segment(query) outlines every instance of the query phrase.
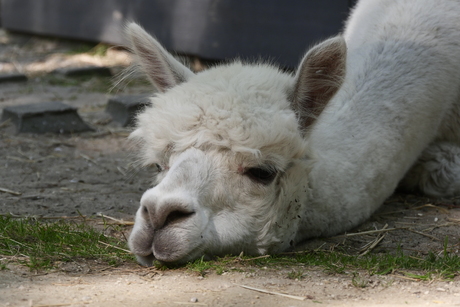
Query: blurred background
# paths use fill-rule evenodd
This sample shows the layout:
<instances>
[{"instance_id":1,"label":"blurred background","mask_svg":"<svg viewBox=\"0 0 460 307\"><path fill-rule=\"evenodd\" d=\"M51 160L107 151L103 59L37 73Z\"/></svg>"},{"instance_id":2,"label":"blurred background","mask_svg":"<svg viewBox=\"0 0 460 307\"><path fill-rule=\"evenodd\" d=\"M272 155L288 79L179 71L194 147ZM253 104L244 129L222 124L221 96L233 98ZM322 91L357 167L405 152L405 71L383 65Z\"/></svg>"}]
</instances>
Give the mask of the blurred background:
<instances>
[{"instance_id":1,"label":"blurred background","mask_svg":"<svg viewBox=\"0 0 460 307\"><path fill-rule=\"evenodd\" d=\"M127 21L135 21L142 25L146 30L156 36L166 48L180 54L195 56L207 60L225 60L237 57L250 60L267 59L287 68L295 67L306 49L314 43L341 32L344 21L357 0L323 0L319 1L305 0L253 0L249 1L237 0L95 0L0 0L1 28L16 32L74 39L91 42L101 42L119 46L124 43L123 26Z\"/></svg>"}]
</instances>

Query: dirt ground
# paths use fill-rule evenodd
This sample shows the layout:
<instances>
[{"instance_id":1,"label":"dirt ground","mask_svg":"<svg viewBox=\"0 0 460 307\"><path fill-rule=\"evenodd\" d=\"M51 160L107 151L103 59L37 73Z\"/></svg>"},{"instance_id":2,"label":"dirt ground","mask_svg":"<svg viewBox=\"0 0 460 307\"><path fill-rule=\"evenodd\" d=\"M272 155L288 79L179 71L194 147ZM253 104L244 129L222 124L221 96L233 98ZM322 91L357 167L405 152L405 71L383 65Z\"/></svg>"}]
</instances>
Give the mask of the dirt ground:
<instances>
[{"instance_id":1,"label":"dirt ground","mask_svg":"<svg viewBox=\"0 0 460 307\"><path fill-rule=\"evenodd\" d=\"M0 214L27 216L55 217L102 214L128 221L132 220L142 194L150 185L148 171L131 172L129 167L130 159L126 140L129 130L115 125L104 111L108 98L112 95L122 93L144 93L151 90L144 85L131 86L108 93L107 79L95 78L79 83L50 81L49 74L55 68L94 65L110 66L116 72L130 61L127 53L117 48L109 49L105 56L77 53L82 43L16 34L12 35L0 30L0 73L18 71L29 75L29 82L0 84L0 109L8 106L58 100L79 108L79 113L96 131L72 135L54 135L15 134L14 128L10 123L0 124L0 187L11 192L0 192ZM301 280L288 279L288 275L294 268L262 268L247 266L244 270L228 272L221 275L211 273L203 277L184 269L161 271L129 264L116 268L101 268L98 264L68 264L51 271L35 273L17 265L9 264L8 269L0 271L0 306L174 306L178 305L203 306L422 306L460 306L460 277L447 281L435 279L428 282L412 280L397 272L382 276L370 276L364 271L357 277L367 285L363 288L354 286L352 274L328 274L316 267L301 267L306 272ZM297 249L340 249L357 254L367 251L365 245L383 237L371 252L376 253L392 253L399 248L415 257L430 252L441 255L446 236L449 242L448 251L456 254L460 248L460 198L446 199L432 199L417 195L395 194L368 222L350 233L387 228L383 232L308 241ZM258 292L241 286L246 286L294 296L290 297Z\"/></svg>"}]
</instances>

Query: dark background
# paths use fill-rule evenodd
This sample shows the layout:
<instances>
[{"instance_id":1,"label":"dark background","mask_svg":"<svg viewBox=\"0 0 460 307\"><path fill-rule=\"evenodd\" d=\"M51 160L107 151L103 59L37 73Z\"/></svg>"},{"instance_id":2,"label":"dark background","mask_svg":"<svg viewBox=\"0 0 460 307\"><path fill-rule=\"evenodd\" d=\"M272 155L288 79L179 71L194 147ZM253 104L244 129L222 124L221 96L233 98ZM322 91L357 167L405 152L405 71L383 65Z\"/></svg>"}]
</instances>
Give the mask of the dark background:
<instances>
[{"instance_id":1,"label":"dark background","mask_svg":"<svg viewBox=\"0 0 460 307\"><path fill-rule=\"evenodd\" d=\"M319 1L297 0L252 0L248 1L238 0L1 0L0 10L2 27L8 30L91 41L104 42L118 45L123 44L123 25L128 21L137 21L149 32L155 35L166 48L176 52L213 60L222 60L238 57L245 59L268 59L283 66L295 67L306 49L314 43L339 33L355 0L323 0Z\"/></svg>"}]
</instances>

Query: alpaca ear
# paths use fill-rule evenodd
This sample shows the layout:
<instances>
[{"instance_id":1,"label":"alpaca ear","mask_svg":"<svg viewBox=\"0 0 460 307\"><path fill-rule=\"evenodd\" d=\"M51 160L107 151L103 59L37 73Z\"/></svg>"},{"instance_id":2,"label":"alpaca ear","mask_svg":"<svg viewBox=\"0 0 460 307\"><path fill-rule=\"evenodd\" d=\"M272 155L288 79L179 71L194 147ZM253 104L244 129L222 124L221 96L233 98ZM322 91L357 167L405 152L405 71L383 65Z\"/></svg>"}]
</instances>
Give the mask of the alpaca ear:
<instances>
[{"instance_id":1,"label":"alpaca ear","mask_svg":"<svg viewBox=\"0 0 460 307\"><path fill-rule=\"evenodd\" d=\"M142 69L156 88L160 91L163 92L187 80L195 74L189 69L178 61L169 53L151 36L141 27L135 23L129 23L126 27L125 31L130 41L132 49Z\"/></svg>"},{"instance_id":2,"label":"alpaca ear","mask_svg":"<svg viewBox=\"0 0 460 307\"><path fill-rule=\"evenodd\" d=\"M292 106L294 110L298 115L300 124L302 128L307 128L312 125L330 100L336 93L342 84L345 76L346 56L347 49L345 41L341 35L327 40L314 47L305 55L300 64L296 74L296 79L292 101Z\"/></svg>"}]
</instances>

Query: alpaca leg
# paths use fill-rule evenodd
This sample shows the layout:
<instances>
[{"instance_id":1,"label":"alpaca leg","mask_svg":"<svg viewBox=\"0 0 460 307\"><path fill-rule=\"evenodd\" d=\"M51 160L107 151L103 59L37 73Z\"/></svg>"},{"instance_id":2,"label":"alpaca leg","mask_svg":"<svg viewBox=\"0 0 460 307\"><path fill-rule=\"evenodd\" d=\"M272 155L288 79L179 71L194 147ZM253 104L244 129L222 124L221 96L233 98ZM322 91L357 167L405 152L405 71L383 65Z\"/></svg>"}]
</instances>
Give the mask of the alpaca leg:
<instances>
[{"instance_id":1,"label":"alpaca leg","mask_svg":"<svg viewBox=\"0 0 460 307\"><path fill-rule=\"evenodd\" d=\"M447 142L436 142L431 145L425 150L417 161L408 172L400 183L400 187L406 190L412 191L417 190L431 196L442 197L460 195L460 146L456 144Z\"/></svg>"}]
</instances>

